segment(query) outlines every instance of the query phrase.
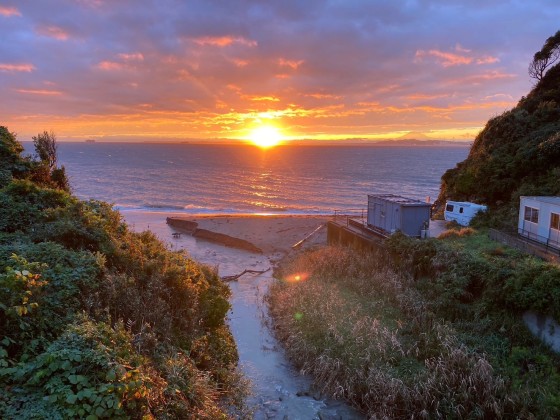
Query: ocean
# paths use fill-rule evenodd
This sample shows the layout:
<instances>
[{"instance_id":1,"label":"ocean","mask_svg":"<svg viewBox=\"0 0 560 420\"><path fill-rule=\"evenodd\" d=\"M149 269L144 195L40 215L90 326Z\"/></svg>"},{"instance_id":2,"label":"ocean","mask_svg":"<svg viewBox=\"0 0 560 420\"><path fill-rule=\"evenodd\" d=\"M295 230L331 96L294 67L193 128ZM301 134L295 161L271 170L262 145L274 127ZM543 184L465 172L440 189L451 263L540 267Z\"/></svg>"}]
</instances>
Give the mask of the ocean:
<instances>
[{"instance_id":1,"label":"ocean","mask_svg":"<svg viewBox=\"0 0 560 420\"><path fill-rule=\"evenodd\" d=\"M392 193L425 201L428 196L433 203L439 192L440 180L444 172L466 158L468 147L409 147L353 146L281 146L266 150L247 145L154 144L104 143L62 143L58 145L59 164L65 165L74 194L83 199L96 199L109 202L122 211L132 210L194 214L252 214L261 213L284 214L331 214L335 211L355 210L367 208L367 194Z\"/></svg>"}]
</instances>

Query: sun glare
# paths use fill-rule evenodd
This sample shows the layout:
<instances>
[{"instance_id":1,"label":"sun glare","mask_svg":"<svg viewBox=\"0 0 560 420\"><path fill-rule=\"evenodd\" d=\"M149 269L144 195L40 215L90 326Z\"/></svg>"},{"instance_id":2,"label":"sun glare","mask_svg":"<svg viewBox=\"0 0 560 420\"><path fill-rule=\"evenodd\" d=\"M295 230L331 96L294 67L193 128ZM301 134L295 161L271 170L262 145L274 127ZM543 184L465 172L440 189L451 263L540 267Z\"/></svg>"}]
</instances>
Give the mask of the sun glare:
<instances>
[{"instance_id":1,"label":"sun glare","mask_svg":"<svg viewBox=\"0 0 560 420\"><path fill-rule=\"evenodd\" d=\"M282 142L282 136L277 128L270 126L262 126L257 128L256 128L251 132L250 139L253 144L259 147L264 149L269 148L276 146Z\"/></svg>"}]
</instances>

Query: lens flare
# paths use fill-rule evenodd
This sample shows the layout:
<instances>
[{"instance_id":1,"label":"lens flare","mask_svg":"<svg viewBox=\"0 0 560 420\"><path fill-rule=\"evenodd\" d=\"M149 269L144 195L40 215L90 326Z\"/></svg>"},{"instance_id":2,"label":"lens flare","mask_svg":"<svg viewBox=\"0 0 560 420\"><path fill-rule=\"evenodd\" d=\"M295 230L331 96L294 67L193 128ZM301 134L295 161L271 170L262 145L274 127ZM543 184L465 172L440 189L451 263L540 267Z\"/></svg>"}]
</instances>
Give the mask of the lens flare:
<instances>
[{"instance_id":1,"label":"lens flare","mask_svg":"<svg viewBox=\"0 0 560 420\"><path fill-rule=\"evenodd\" d=\"M306 280L307 279L309 275L306 273L294 273L294 274L287 276L285 279L287 282L292 283L302 282Z\"/></svg>"}]
</instances>

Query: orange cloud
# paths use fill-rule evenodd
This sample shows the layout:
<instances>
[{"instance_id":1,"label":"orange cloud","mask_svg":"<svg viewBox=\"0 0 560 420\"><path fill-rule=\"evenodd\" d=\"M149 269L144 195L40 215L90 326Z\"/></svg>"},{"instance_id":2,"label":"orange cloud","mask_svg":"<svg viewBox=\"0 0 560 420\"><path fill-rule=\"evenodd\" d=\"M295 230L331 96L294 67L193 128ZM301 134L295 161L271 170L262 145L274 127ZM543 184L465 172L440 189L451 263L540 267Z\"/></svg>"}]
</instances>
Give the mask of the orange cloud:
<instances>
[{"instance_id":1,"label":"orange cloud","mask_svg":"<svg viewBox=\"0 0 560 420\"><path fill-rule=\"evenodd\" d=\"M454 52L446 52L435 49L427 50L417 50L415 56L415 60L422 60L423 58L428 56L435 57L438 62L444 67L463 65L468 65L473 63L478 65L495 63L500 60L496 57L488 56L476 57L469 54L473 51L464 48L459 45L456 45Z\"/></svg>"},{"instance_id":2,"label":"orange cloud","mask_svg":"<svg viewBox=\"0 0 560 420\"><path fill-rule=\"evenodd\" d=\"M36 67L31 64L6 64L0 63L0 71L9 72L31 72L36 69L34 68Z\"/></svg>"},{"instance_id":3,"label":"orange cloud","mask_svg":"<svg viewBox=\"0 0 560 420\"><path fill-rule=\"evenodd\" d=\"M280 101L280 99L274 96L249 96L245 95L241 97L244 99L248 99L252 101L269 101L276 102Z\"/></svg>"},{"instance_id":4,"label":"orange cloud","mask_svg":"<svg viewBox=\"0 0 560 420\"><path fill-rule=\"evenodd\" d=\"M448 94L431 94L433 95L427 94L418 93L414 94L406 95L406 99L413 100L429 100L445 98L451 96Z\"/></svg>"},{"instance_id":5,"label":"orange cloud","mask_svg":"<svg viewBox=\"0 0 560 420\"><path fill-rule=\"evenodd\" d=\"M422 50L418 50L415 55L416 58L422 58L428 56L432 56L437 58L445 68L446 67L458 65L469 64L473 62L473 58L453 53L445 52L437 50L432 50L426 51Z\"/></svg>"},{"instance_id":6,"label":"orange cloud","mask_svg":"<svg viewBox=\"0 0 560 420\"><path fill-rule=\"evenodd\" d=\"M316 99L332 99L337 100L342 99L342 96L338 95L331 94L313 93L312 94L308 94L304 95L306 97L310 97Z\"/></svg>"},{"instance_id":7,"label":"orange cloud","mask_svg":"<svg viewBox=\"0 0 560 420\"><path fill-rule=\"evenodd\" d=\"M16 91L20 93L37 95L54 96L62 95L61 91L52 90L40 89L16 89Z\"/></svg>"},{"instance_id":8,"label":"orange cloud","mask_svg":"<svg viewBox=\"0 0 560 420\"><path fill-rule=\"evenodd\" d=\"M21 14L17 8L13 7L5 6L1 6L0 4L0 15L7 17L14 16L21 16Z\"/></svg>"},{"instance_id":9,"label":"orange cloud","mask_svg":"<svg viewBox=\"0 0 560 420\"><path fill-rule=\"evenodd\" d=\"M197 44L203 46L207 45L219 47L225 47L236 43L251 47L257 46L257 42L253 40L249 40L245 38L241 37L226 36L216 37L207 36L191 39Z\"/></svg>"},{"instance_id":10,"label":"orange cloud","mask_svg":"<svg viewBox=\"0 0 560 420\"><path fill-rule=\"evenodd\" d=\"M46 26L44 27L40 27L37 32L42 35L63 41L67 40L69 38L69 34L63 29L59 27L55 26Z\"/></svg>"},{"instance_id":11,"label":"orange cloud","mask_svg":"<svg viewBox=\"0 0 560 420\"><path fill-rule=\"evenodd\" d=\"M289 60L282 58L281 57L278 61L279 65L282 66L289 67L294 70L296 70L302 63L303 65L304 60L299 60L297 61L293 60Z\"/></svg>"},{"instance_id":12,"label":"orange cloud","mask_svg":"<svg viewBox=\"0 0 560 420\"><path fill-rule=\"evenodd\" d=\"M517 75L509 73L505 73L498 71L491 71L481 74L476 74L468 76L463 78L455 79L447 81L446 85L469 84L480 84L484 82L493 80L502 79L506 79L515 78Z\"/></svg>"}]
</instances>

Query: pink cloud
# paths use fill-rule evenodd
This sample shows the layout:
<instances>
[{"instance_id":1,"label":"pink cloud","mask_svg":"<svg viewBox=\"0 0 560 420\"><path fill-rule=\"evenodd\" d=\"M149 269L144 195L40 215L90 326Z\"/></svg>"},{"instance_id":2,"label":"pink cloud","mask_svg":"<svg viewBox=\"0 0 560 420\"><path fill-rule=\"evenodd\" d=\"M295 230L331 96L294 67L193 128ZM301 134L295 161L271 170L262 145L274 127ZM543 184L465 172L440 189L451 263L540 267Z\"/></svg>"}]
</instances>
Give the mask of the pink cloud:
<instances>
[{"instance_id":1,"label":"pink cloud","mask_svg":"<svg viewBox=\"0 0 560 420\"><path fill-rule=\"evenodd\" d=\"M478 74L474 74L463 78L455 79L449 81L446 83L452 85L461 84L459 85L472 84L477 85L484 82L502 79L509 79L517 77L515 74L501 72L499 71L491 71L486 73Z\"/></svg>"},{"instance_id":2,"label":"pink cloud","mask_svg":"<svg viewBox=\"0 0 560 420\"><path fill-rule=\"evenodd\" d=\"M207 36L193 39L194 42L199 45L207 45L219 47L224 47L229 46L235 43L241 44L246 46L253 47L257 45L257 41L247 39L242 37L225 36L217 37Z\"/></svg>"},{"instance_id":3,"label":"pink cloud","mask_svg":"<svg viewBox=\"0 0 560 420\"><path fill-rule=\"evenodd\" d=\"M279 65L282 66L289 67L294 70L295 70L305 61L301 60L289 60L282 58L281 57L278 61Z\"/></svg>"},{"instance_id":4,"label":"pink cloud","mask_svg":"<svg viewBox=\"0 0 560 420\"><path fill-rule=\"evenodd\" d=\"M14 16L21 16L21 15L20 11L16 8L15 7L1 6L0 4L0 15L7 17Z\"/></svg>"},{"instance_id":5,"label":"pink cloud","mask_svg":"<svg viewBox=\"0 0 560 420\"><path fill-rule=\"evenodd\" d=\"M476 60L476 64L490 64L494 63L499 62L499 59L496 57L489 56L486 56L479 58Z\"/></svg>"},{"instance_id":6,"label":"pink cloud","mask_svg":"<svg viewBox=\"0 0 560 420\"><path fill-rule=\"evenodd\" d=\"M55 26L44 26L46 27L41 27L38 29L38 33L42 35L63 41L67 40L69 38L69 34L63 29L59 27Z\"/></svg>"},{"instance_id":7,"label":"pink cloud","mask_svg":"<svg viewBox=\"0 0 560 420\"><path fill-rule=\"evenodd\" d=\"M62 95L61 91L42 89L16 89L16 91L20 93L37 95L54 96Z\"/></svg>"},{"instance_id":8,"label":"pink cloud","mask_svg":"<svg viewBox=\"0 0 560 420\"><path fill-rule=\"evenodd\" d=\"M31 72L36 69L34 68L36 67L31 64L4 64L0 63L0 71L9 72Z\"/></svg>"},{"instance_id":9,"label":"pink cloud","mask_svg":"<svg viewBox=\"0 0 560 420\"><path fill-rule=\"evenodd\" d=\"M104 60L97 64L97 68L107 71L120 70L133 67L134 63L143 61L144 57L142 53L121 53L117 55L120 61Z\"/></svg>"},{"instance_id":10,"label":"pink cloud","mask_svg":"<svg viewBox=\"0 0 560 420\"><path fill-rule=\"evenodd\" d=\"M118 57L122 59L124 61L143 61L144 59L144 57L142 53L120 53L122 54L118 54Z\"/></svg>"},{"instance_id":11,"label":"pink cloud","mask_svg":"<svg viewBox=\"0 0 560 420\"><path fill-rule=\"evenodd\" d=\"M97 68L104 70L110 71L113 70L120 70L124 68L124 64L112 61L111 61L106 60L99 63L98 62Z\"/></svg>"}]
</instances>

